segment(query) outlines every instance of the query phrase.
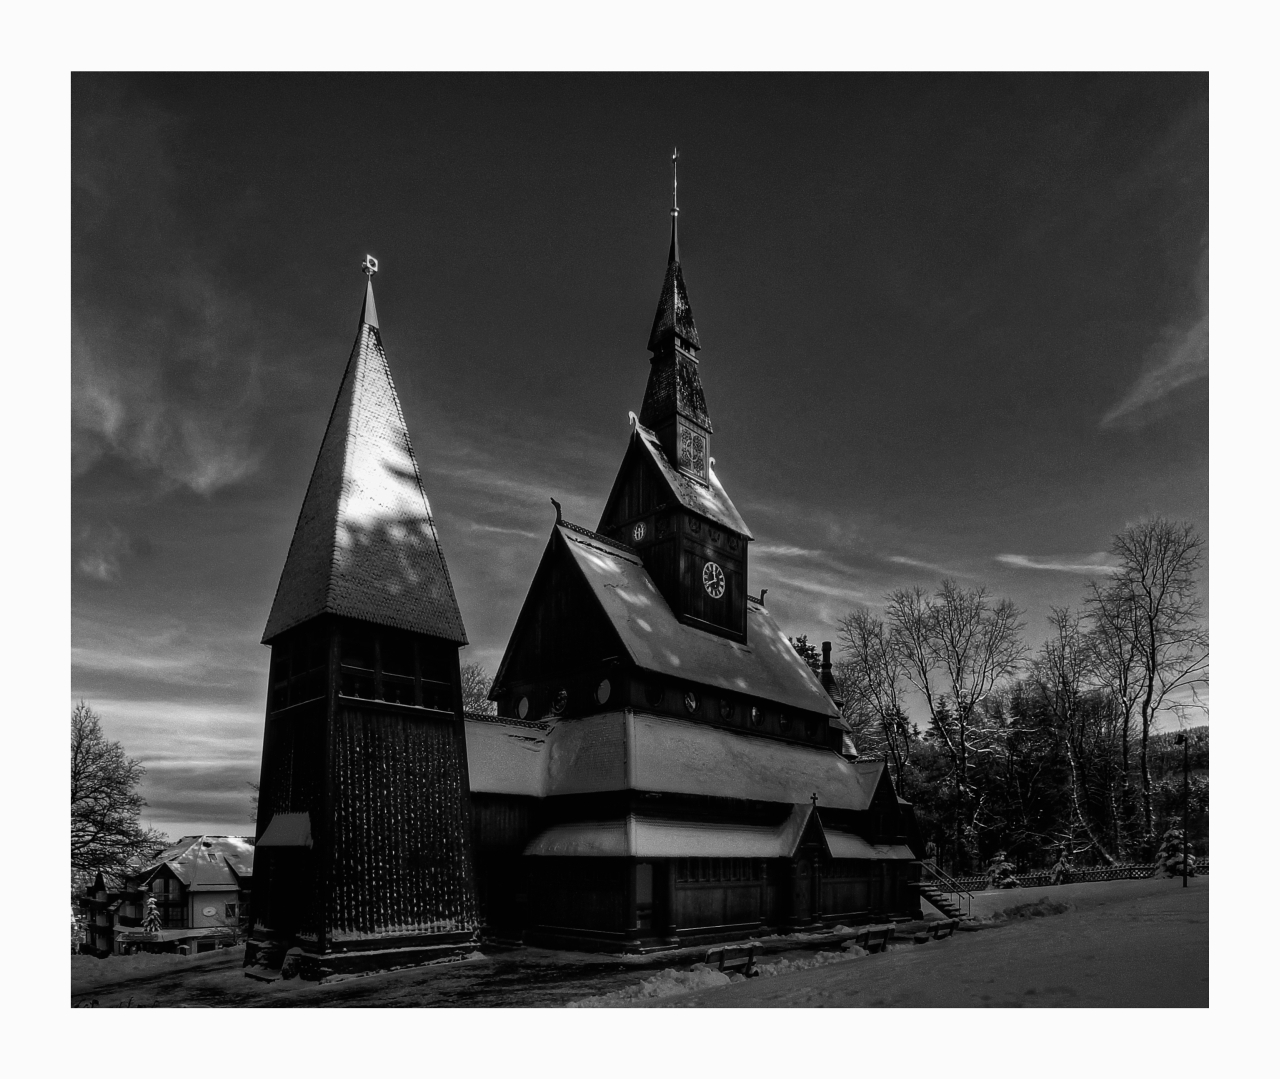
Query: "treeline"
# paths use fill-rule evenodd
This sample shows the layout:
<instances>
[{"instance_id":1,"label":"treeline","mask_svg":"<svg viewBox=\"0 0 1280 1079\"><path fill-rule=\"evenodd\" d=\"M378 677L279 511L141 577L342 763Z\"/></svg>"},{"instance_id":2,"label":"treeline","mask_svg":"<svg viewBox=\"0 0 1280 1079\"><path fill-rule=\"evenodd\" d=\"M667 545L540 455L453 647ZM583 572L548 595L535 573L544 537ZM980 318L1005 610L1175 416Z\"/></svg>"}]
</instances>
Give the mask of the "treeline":
<instances>
[{"instance_id":1,"label":"treeline","mask_svg":"<svg viewBox=\"0 0 1280 1079\"><path fill-rule=\"evenodd\" d=\"M1024 868L1048 866L1062 856L1082 864L1152 859L1164 828L1182 822L1182 747L1154 728L1158 717L1188 723L1201 713L1198 694L1208 682L1208 638L1196 585L1205 545L1191 526L1156 517L1128 527L1113 539L1114 572L1089 586L1077 609L1053 608L1049 638L1034 652L1026 643L1024 614L1011 602L945 579L933 593L916 586L887 594L883 617L865 608L852 611L839 623L840 651L833 670L859 753L888 762L901 795L912 802L932 853L952 872L977 872L1000 850ZM1205 853L1208 833L1208 728L1188 729L1193 777L1188 828L1195 851Z\"/></svg>"}]
</instances>

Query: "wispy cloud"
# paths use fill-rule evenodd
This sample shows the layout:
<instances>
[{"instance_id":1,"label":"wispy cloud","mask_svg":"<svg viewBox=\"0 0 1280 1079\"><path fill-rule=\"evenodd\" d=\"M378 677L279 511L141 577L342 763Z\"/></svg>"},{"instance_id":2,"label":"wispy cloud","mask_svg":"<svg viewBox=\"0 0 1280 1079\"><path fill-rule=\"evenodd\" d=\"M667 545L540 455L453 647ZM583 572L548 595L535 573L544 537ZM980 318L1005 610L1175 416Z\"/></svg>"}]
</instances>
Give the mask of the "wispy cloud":
<instances>
[{"instance_id":1,"label":"wispy cloud","mask_svg":"<svg viewBox=\"0 0 1280 1079\"><path fill-rule=\"evenodd\" d=\"M152 108L104 109L78 117L73 135L73 214L78 221L72 259L77 272L72 304L71 401L73 475L80 475L110 454L170 489L184 486L204 495L238 482L257 471L260 457L250 438L260 362L248 300L221 284L189 237L176 227L174 207L179 180L167 143L176 126L173 119ZM138 273L112 276L107 288L105 263L136 263ZM166 252L165 273L150 270L157 238ZM113 571L105 558L91 569L100 577Z\"/></svg>"},{"instance_id":2,"label":"wispy cloud","mask_svg":"<svg viewBox=\"0 0 1280 1079\"><path fill-rule=\"evenodd\" d=\"M788 558L814 558L822 556L824 552L792 545L779 544L752 545L751 552L753 556L770 556Z\"/></svg>"},{"instance_id":3,"label":"wispy cloud","mask_svg":"<svg viewBox=\"0 0 1280 1079\"><path fill-rule=\"evenodd\" d=\"M488 525L472 521L468 523L468 527L472 532L491 533L510 535L515 535L532 539L542 538L538 533L521 529Z\"/></svg>"},{"instance_id":4,"label":"wispy cloud","mask_svg":"<svg viewBox=\"0 0 1280 1079\"><path fill-rule=\"evenodd\" d=\"M1209 304L1208 253L1206 248L1198 264L1195 285L1196 308L1188 317L1166 327L1158 343L1153 346L1144 369L1132 387L1102 418L1100 427L1141 426L1160 414L1155 406L1180 388L1209 377Z\"/></svg>"},{"instance_id":5,"label":"wispy cloud","mask_svg":"<svg viewBox=\"0 0 1280 1079\"><path fill-rule=\"evenodd\" d=\"M775 575L772 580L779 584L814 594L864 603L868 600L867 592L861 590L829 584L822 581L804 578L779 576Z\"/></svg>"},{"instance_id":6,"label":"wispy cloud","mask_svg":"<svg viewBox=\"0 0 1280 1079\"><path fill-rule=\"evenodd\" d=\"M1097 552L1093 554L1080 556L1045 556L1039 559L1019 554L1002 554L995 556L995 560L1014 567L1036 570L1088 574L1109 574L1115 572L1115 567L1106 563L1108 556L1105 552Z\"/></svg>"}]
</instances>

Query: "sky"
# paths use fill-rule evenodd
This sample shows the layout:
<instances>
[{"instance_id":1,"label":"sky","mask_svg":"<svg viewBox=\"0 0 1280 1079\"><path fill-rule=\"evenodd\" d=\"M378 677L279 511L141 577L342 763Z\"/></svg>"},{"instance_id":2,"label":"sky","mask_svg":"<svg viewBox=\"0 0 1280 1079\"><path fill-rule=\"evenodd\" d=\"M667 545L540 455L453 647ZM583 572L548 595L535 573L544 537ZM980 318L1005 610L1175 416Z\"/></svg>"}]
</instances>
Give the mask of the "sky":
<instances>
[{"instance_id":1,"label":"sky","mask_svg":"<svg viewBox=\"0 0 1280 1079\"><path fill-rule=\"evenodd\" d=\"M837 620L858 603L876 609L891 588L955 578L1021 605L1033 647L1046 635L1049 606L1075 604L1106 571L1111 536L1152 512L1190 522L1208 538L1208 77L1203 75L663 75L83 76L72 77L71 689L145 767L146 820L170 834L250 832L248 783L258 777L269 652L259 642L316 453L358 325L366 253L380 260L375 286L383 339L471 643L461 657L495 670L561 502L567 519L594 528L620 462L649 371L646 343L666 266L671 147L680 146L681 260L699 333L717 473L754 533L748 581L788 633L835 640Z\"/></svg>"}]
</instances>

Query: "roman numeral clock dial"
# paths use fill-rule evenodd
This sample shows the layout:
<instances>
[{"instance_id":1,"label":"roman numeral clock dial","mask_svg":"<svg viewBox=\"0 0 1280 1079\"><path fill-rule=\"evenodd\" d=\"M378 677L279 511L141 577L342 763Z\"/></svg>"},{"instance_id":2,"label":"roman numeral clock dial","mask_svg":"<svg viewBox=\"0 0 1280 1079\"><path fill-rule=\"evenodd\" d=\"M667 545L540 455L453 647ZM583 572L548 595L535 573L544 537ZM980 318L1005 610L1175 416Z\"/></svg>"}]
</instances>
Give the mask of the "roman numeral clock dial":
<instances>
[{"instance_id":1,"label":"roman numeral clock dial","mask_svg":"<svg viewBox=\"0 0 1280 1079\"><path fill-rule=\"evenodd\" d=\"M715 562L707 562L704 567L702 575L703 588L712 599L720 599L725 591L725 578L722 570Z\"/></svg>"}]
</instances>

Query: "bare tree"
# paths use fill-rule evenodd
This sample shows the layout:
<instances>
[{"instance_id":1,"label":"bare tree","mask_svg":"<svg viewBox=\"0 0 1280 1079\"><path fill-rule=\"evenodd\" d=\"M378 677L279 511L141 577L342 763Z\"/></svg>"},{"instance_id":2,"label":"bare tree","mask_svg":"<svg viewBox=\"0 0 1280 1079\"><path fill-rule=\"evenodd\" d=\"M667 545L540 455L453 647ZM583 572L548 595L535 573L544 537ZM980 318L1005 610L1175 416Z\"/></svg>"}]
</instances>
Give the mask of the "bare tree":
<instances>
[{"instance_id":1,"label":"bare tree","mask_svg":"<svg viewBox=\"0 0 1280 1079\"><path fill-rule=\"evenodd\" d=\"M871 728L876 732L875 742L882 745L893 769L894 778L900 790L904 768L910 759L911 737L908 721L902 705L903 674L901 657L891 642L890 632L883 621L864 608L857 608L838 621L842 658L836 671L848 717L859 730Z\"/></svg>"},{"instance_id":2,"label":"bare tree","mask_svg":"<svg viewBox=\"0 0 1280 1079\"><path fill-rule=\"evenodd\" d=\"M495 703L488 700L488 694L493 681L485 668L480 663L467 663L461 665L461 681L464 712L487 714L496 714L497 708Z\"/></svg>"},{"instance_id":3,"label":"bare tree","mask_svg":"<svg viewBox=\"0 0 1280 1079\"><path fill-rule=\"evenodd\" d=\"M1070 800L1073 822L1087 837L1091 846L1111 865L1118 861L1101 838L1088 810L1085 770L1085 757L1094 755L1100 741L1105 752L1105 739L1098 740L1096 728L1090 726L1091 712L1084 707L1084 695L1094 676L1095 648L1084 628L1083 616L1066 608L1052 607L1049 621L1053 630L1032 663L1029 680L1053 722L1056 735L1066 754L1070 773Z\"/></svg>"},{"instance_id":4,"label":"bare tree","mask_svg":"<svg viewBox=\"0 0 1280 1079\"><path fill-rule=\"evenodd\" d=\"M918 586L893 592L886 598L892 645L899 656L904 679L922 695L930 712L930 726L949 758L957 803L956 862L961 860L962 832L971 831L978 808L970 775L975 755L985 749L976 737L982 731L982 702L1017 669L1024 656L1022 611L1007 599L992 602L985 588L967 589L946 578L931 598Z\"/></svg>"},{"instance_id":5,"label":"bare tree","mask_svg":"<svg viewBox=\"0 0 1280 1079\"><path fill-rule=\"evenodd\" d=\"M102 732L100 718L83 700L74 707L71 718L71 866L73 875L90 876L100 871L107 877L118 878L131 863L157 852L168 840L162 833L140 827L139 812L147 803L135 789L146 771L139 762L127 756L119 742L108 741Z\"/></svg>"},{"instance_id":6,"label":"bare tree","mask_svg":"<svg viewBox=\"0 0 1280 1079\"><path fill-rule=\"evenodd\" d=\"M1134 812L1132 789L1131 749L1134 731L1134 718L1144 691L1138 644L1138 610L1125 597L1126 590L1115 586L1113 581L1104 585L1092 581L1085 603L1089 619L1090 675L1093 685L1105 693L1112 712L1113 739L1119 745L1118 790L1113 791L1113 843L1118 855L1126 849L1125 826Z\"/></svg>"},{"instance_id":7,"label":"bare tree","mask_svg":"<svg viewBox=\"0 0 1280 1079\"><path fill-rule=\"evenodd\" d=\"M1158 711L1173 704L1172 695L1181 691L1193 693L1208 682L1209 658L1208 634L1201 621L1203 606L1197 591L1197 575L1203 563L1204 541L1189 523L1177 523L1158 516L1128 526L1113 539L1112 552L1120 564L1108 592L1108 600L1122 613L1117 620L1136 659L1137 679L1135 688L1140 720L1140 763L1144 840L1154 841L1151 776L1148 764L1148 739Z\"/></svg>"}]
</instances>

